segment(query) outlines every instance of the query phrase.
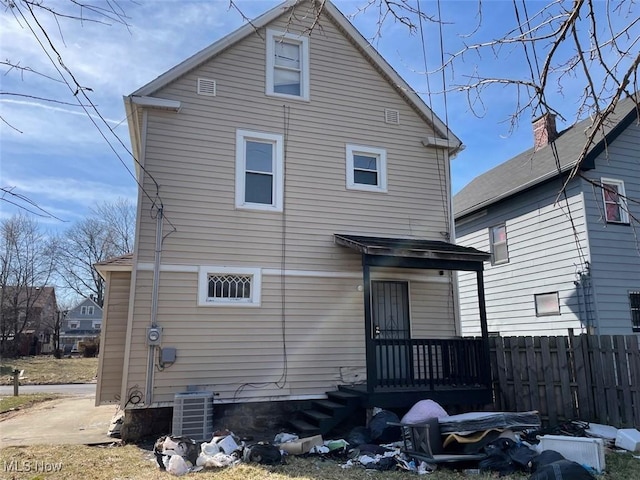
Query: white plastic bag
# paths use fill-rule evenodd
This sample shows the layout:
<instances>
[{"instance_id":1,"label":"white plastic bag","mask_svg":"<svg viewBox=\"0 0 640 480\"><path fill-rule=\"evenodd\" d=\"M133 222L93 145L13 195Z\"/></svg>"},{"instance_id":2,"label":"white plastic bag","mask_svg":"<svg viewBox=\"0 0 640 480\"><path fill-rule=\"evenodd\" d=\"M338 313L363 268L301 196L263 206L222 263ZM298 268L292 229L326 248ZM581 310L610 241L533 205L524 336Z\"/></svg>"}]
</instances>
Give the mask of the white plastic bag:
<instances>
[{"instance_id":1,"label":"white plastic bag","mask_svg":"<svg viewBox=\"0 0 640 480\"><path fill-rule=\"evenodd\" d=\"M178 455L171 455L166 463L166 471L174 475L179 476L184 475L189 472L190 468L189 466L182 456Z\"/></svg>"}]
</instances>

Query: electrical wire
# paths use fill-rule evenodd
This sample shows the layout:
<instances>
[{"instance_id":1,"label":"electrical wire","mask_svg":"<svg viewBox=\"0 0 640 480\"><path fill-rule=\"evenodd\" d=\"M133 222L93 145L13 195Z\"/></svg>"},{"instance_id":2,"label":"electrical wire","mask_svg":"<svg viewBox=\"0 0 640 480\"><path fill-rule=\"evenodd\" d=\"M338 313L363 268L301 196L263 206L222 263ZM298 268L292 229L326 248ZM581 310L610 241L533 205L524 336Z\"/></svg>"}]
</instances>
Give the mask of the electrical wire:
<instances>
[{"instance_id":1,"label":"electrical wire","mask_svg":"<svg viewBox=\"0 0 640 480\"><path fill-rule=\"evenodd\" d=\"M159 185L153 176L138 160L115 132L86 93L90 89L81 86L71 71L64 63L61 55L51 40L46 30L41 24L33 10L33 6L27 3L27 8L30 14L42 35L46 40L50 49L57 55L58 62L73 81L75 88L70 84L65 75L56 63L17 2L13 2L11 11L20 13L19 14L57 73L68 88L95 128L125 169L148 199L152 202L152 209L158 203L162 206L162 200L159 194ZM150 195L134 174L95 120L85 104L79 99L79 95L83 96L91 109L122 147L153 182L156 189L155 198ZM165 215L165 220L176 230L175 226Z\"/></svg>"}]
</instances>

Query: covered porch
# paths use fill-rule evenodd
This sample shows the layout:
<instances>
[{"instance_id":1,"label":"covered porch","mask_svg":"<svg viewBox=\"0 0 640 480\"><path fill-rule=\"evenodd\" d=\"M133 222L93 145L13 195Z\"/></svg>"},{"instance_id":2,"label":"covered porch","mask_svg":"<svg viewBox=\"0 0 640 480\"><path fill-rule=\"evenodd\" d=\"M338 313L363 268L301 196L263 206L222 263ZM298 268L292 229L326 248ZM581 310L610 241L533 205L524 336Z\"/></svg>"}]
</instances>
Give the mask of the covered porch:
<instances>
[{"instance_id":1,"label":"covered porch","mask_svg":"<svg viewBox=\"0 0 640 480\"><path fill-rule=\"evenodd\" d=\"M352 249L361 254L362 260L367 381L363 385L341 386L340 390L358 395L362 407L402 408L411 406L418 400L430 398L444 405L475 405L491 402L491 371L489 363L489 347L483 283L483 262L490 258L490 254L468 247L463 247L440 241L375 237L334 234L335 244ZM375 268L450 271L476 271L479 306L478 314L482 334L481 338L464 338L456 336L449 338L422 338L411 331L408 321L408 307L403 307L402 299L407 295L401 282L379 282L371 279L371 271ZM456 319L451 315L451 325Z\"/></svg>"}]
</instances>

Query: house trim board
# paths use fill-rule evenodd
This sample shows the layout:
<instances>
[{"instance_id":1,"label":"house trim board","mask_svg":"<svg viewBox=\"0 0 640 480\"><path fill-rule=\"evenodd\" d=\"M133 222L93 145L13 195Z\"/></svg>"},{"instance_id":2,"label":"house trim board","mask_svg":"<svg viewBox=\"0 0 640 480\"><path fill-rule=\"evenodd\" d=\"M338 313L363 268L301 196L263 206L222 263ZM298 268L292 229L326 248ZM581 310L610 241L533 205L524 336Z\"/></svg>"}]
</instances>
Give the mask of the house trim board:
<instances>
[{"instance_id":1,"label":"house trim board","mask_svg":"<svg viewBox=\"0 0 640 480\"><path fill-rule=\"evenodd\" d=\"M236 404L281 401L296 401L317 400L326 399L328 396L321 394L309 394L305 395L293 395L275 396L257 397L228 399L215 399L215 404ZM148 405L144 404L136 405L128 405L124 408L128 410L143 410L149 408L174 407L174 401L158 401Z\"/></svg>"},{"instance_id":2,"label":"house trim board","mask_svg":"<svg viewBox=\"0 0 640 480\"><path fill-rule=\"evenodd\" d=\"M277 276L304 277L327 278L350 278L362 280L362 272L315 271L309 270L293 270L289 269L263 268L258 267L264 276ZM372 278L377 279L396 279L440 283L449 283L449 279L445 276L424 274L413 272L394 272L372 271ZM226 265L222 266L187 265L165 264L161 264L160 269L161 272L183 273L199 273L202 268L208 269L215 268L247 268ZM153 263L139 263L136 269L142 271L153 271Z\"/></svg>"}]
</instances>

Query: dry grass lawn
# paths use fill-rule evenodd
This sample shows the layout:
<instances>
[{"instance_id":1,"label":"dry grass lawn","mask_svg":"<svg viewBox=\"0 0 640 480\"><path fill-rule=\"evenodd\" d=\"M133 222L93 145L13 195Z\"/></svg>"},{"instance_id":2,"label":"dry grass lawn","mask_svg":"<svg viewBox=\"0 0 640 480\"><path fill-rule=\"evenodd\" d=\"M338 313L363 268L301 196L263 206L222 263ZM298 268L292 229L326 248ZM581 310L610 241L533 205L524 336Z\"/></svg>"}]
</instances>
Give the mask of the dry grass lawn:
<instances>
[{"instance_id":1,"label":"dry grass lawn","mask_svg":"<svg viewBox=\"0 0 640 480\"><path fill-rule=\"evenodd\" d=\"M37 356L33 357L23 357L15 359L3 359L0 365L0 385L12 385L12 373L13 369L24 370L24 379L20 380L20 385L50 384L89 383L94 381L97 374L98 358L85 358L79 357L56 359L52 356Z\"/></svg>"},{"instance_id":2,"label":"dry grass lawn","mask_svg":"<svg viewBox=\"0 0 640 480\"><path fill-rule=\"evenodd\" d=\"M62 480L81 478L89 478L97 480L150 480L175 478L170 474L160 471L151 452L133 445L99 447L77 446L38 446L5 448L0 454L0 466L3 470L2 477L17 480L30 479ZM414 473L398 471L378 472L357 467L343 470L339 462L313 457L306 458L288 457L286 465L273 467L243 464L225 469L211 469L183 477L204 480L403 480L422 478L433 480L461 480L466 479L489 480L497 477L489 474L471 475L444 468L440 469L427 477L421 477ZM640 461L629 454L610 453L607 457L608 472L599 476L597 480L640 479ZM503 477L508 480L525 480L529 475L520 474ZM14 471L20 467L23 471Z\"/></svg>"},{"instance_id":3,"label":"dry grass lawn","mask_svg":"<svg viewBox=\"0 0 640 480\"><path fill-rule=\"evenodd\" d=\"M36 394L23 394L19 396L10 396L0 397L0 414L6 413L11 411L24 409L38 403L59 398L60 395L44 393L38 393ZM0 416L0 421L3 419Z\"/></svg>"}]
</instances>

